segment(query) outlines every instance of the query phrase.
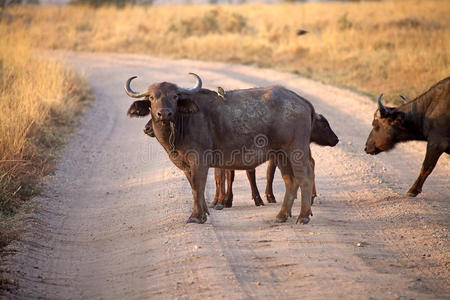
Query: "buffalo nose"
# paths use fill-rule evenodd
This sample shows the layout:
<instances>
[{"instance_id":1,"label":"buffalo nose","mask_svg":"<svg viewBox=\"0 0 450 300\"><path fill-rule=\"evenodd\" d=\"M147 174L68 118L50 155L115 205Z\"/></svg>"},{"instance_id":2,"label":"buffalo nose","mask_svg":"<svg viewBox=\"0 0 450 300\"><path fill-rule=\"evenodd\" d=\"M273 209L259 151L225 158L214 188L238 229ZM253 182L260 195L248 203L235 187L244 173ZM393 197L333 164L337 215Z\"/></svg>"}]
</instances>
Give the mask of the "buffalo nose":
<instances>
[{"instance_id":1,"label":"buffalo nose","mask_svg":"<svg viewBox=\"0 0 450 300\"><path fill-rule=\"evenodd\" d=\"M157 112L157 117L161 120L167 120L171 118L173 114L171 110L169 109L162 109Z\"/></svg>"}]
</instances>

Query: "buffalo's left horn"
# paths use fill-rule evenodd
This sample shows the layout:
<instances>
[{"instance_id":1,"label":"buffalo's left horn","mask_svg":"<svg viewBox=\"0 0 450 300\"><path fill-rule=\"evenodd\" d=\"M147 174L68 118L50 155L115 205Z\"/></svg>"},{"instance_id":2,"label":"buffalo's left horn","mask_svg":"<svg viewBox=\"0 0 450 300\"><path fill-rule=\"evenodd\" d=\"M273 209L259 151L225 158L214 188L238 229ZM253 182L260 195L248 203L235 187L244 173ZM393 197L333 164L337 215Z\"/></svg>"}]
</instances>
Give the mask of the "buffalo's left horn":
<instances>
[{"instance_id":1,"label":"buffalo's left horn","mask_svg":"<svg viewBox=\"0 0 450 300\"><path fill-rule=\"evenodd\" d=\"M385 114L387 111L383 104L382 104L381 100L383 96L383 94L380 94L379 98L378 99L378 104L380 112L381 115Z\"/></svg>"},{"instance_id":2,"label":"buffalo's left horn","mask_svg":"<svg viewBox=\"0 0 450 300\"><path fill-rule=\"evenodd\" d=\"M404 96L400 94L399 95L403 101L405 101L407 103L410 101Z\"/></svg>"},{"instance_id":3,"label":"buffalo's left horn","mask_svg":"<svg viewBox=\"0 0 450 300\"><path fill-rule=\"evenodd\" d=\"M131 89L130 84L133 79L137 78L137 76L133 76L128 79L125 85L125 90L128 96L132 97L133 98L141 98L147 96L148 96L148 92L140 93L135 92Z\"/></svg>"},{"instance_id":4,"label":"buffalo's left horn","mask_svg":"<svg viewBox=\"0 0 450 300\"><path fill-rule=\"evenodd\" d=\"M197 82L196 81L196 85L192 88L184 88L178 87L179 91L185 92L188 93L193 93L197 92L201 89L202 85L202 81L200 77L197 74L193 73L188 73L191 75L195 77Z\"/></svg>"}]
</instances>

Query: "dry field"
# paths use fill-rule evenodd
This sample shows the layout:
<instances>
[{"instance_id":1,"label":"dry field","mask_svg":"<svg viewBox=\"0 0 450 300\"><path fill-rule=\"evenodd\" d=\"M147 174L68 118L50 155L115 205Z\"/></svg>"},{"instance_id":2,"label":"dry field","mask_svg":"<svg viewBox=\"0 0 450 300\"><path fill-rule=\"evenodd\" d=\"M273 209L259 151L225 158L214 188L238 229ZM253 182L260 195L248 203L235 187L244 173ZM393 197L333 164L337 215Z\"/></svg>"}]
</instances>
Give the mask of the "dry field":
<instances>
[{"instance_id":1,"label":"dry field","mask_svg":"<svg viewBox=\"0 0 450 300\"><path fill-rule=\"evenodd\" d=\"M311 78L361 91L375 97L381 92L396 102L398 92L412 98L450 74L449 58L450 40L450 1L392 1L386 2L283 4L271 5L252 4L231 6L227 5L128 7L121 9L110 7L95 9L84 7L18 7L7 10L8 15L3 17L2 26L6 25L9 30L24 29L36 47L52 49L68 49L80 51L139 53L170 57L249 64L293 72ZM305 29L309 34L296 36L297 29Z\"/></svg>"},{"instance_id":2,"label":"dry field","mask_svg":"<svg viewBox=\"0 0 450 300\"><path fill-rule=\"evenodd\" d=\"M15 237L16 231L13 227L17 225L10 217L14 215L25 199L36 193L38 188L37 184L42 176L51 172L59 147L63 144L78 112L82 109L81 99L86 99L87 93L85 82L75 76L75 74L60 63L46 59L38 55L23 31L19 30L14 32L3 23L0 27L0 78L1 82L0 99L0 248Z\"/></svg>"}]
</instances>

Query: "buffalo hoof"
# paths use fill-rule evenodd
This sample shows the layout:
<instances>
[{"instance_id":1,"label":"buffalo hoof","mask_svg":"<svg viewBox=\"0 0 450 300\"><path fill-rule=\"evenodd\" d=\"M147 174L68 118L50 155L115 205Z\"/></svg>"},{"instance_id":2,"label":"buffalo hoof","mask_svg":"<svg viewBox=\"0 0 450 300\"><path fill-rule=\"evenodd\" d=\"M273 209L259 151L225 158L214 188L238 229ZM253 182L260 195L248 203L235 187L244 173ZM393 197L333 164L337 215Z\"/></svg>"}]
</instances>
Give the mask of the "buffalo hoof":
<instances>
[{"instance_id":1,"label":"buffalo hoof","mask_svg":"<svg viewBox=\"0 0 450 300\"><path fill-rule=\"evenodd\" d=\"M275 222L278 223L282 223L286 222L288 217L287 216L286 214L281 214L279 213L276 217Z\"/></svg>"},{"instance_id":2,"label":"buffalo hoof","mask_svg":"<svg viewBox=\"0 0 450 300\"><path fill-rule=\"evenodd\" d=\"M419 193L420 192L414 191L408 191L407 194L408 197L416 197Z\"/></svg>"},{"instance_id":3,"label":"buffalo hoof","mask_svg":"<svg viewBox=\"0 0 450 300\"><path fill-rule=\"evenodd\" d=\"M202 223L198 218L194 218L192 217L188 219L186 223L188 224L191 223L201 224Z\"/></svg>"},{"instance_id":4,"label":"buffalo hoof","mask_svg":"<svg viewBox=\"0 0 450 300\"><path fill-rule=\"evenodd\" d=\"M266 198L269 204L270 203L276 203L276 200L274 195L267 194L266 197Z\"/></svg>"},{"instance_id":5,"label":"buffalo hoof","mask_svg":"<svg viewBox=\"0 0 450 300\"><path fill-rule=\"evenodd\" d=\"M198 217L191 216L188 220L187 222L188 224L191 223L202 224L206 222L207 218L206 214L203 214L203 215L198 218Z\"/></svg>"},{"instance_id":6,"label":"buffalo hoof","mask_svg":"<svg viewBox=\"0 0 450 300\"><path fill-rule=\"evenodd\" d=\"M301 224L305 224L309 223L310 220L309 216L313 216L312 210L309 210L306 217L301 217L301 214L298 218L296 222L297 225L300 221Z\"/></svg>"},{"instance_id":7,"label":"buffalo hoof","mask_svg":"<svg viewBox=\"0 0 450 300\"><path fill-rule=\"evenodd\" d=\"M254 201L256 206L264 206L264 203L260 196L256 197L255 196Z\"/></svg>"},{"instance_id":8,"label":"buffalo hoof","mask_svg":"<svg viewBox=\"0 0 450 300\"><path fill-rule=\"evenodd\" d=\"M217 202L218 201L212 201L214 202L210 202L208 205L208 207L213 208L216 206Z\"/></svg>"},{"instance_id":9,"label":"buffalo hoof","mask_svg":"<svg viewBox=\"0 0 450 300\"><path fill-rule=\"evenodd\" d=\"M231 208L232 206L232 199L231 201L229 200L224 200L224 206L227 208Z\"/></svg>"},{"instance_id":10,"label":"buffalo hoof","mask_svg":"<svg viewBox=\"0 0 450 300\"><path fill-rule=\"evenodd\" d=\"M217 204L212 208L215 210L221 210L225 207L221 204Z\"/></svg>"},{"instance_id":11,"label":"buffalo hoof","mask_svg":"<svg viewBox=\"0 0 450 300\"><path fill-rule=\"evenodd\" d=\"M310 220L310 219L309 217L303 218L301 218L299 217L296 222L297 225L299 223L304 224L308 224Z\"/></svg>"}]
</instances>

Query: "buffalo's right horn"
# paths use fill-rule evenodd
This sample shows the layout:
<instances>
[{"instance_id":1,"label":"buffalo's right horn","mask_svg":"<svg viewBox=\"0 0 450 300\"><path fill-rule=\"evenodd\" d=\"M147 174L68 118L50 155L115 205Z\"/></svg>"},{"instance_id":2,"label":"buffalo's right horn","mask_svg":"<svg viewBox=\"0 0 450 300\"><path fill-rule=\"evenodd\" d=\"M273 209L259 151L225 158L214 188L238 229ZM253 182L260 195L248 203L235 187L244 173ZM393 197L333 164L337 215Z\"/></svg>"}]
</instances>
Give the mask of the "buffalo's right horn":
<instances>
[{"instance_id":1,"label":"buffalo's right horn","mask_svg":"<svg viewBox=\"0 0 450 300\"><path fill-rule=\"evenodd\" d=\"M128 96L132 97L133 98L141 98L147 96L148 96L148 92L140 93L135 92L131 89L130 84L133 79L137 78L137 76L133 76L128 79L125 85L125 90Z\"/></svg>"},{"instance_id":2,"label":"buffalo's right horn","mask_svg":"<svg viewBox=\"0 0 450 300\"><path fill-rule=\"evenodd\" d=\"M179 91L185 92L188 93L193 93L197 92L201 89L202 85L202 81L200 77L197 74L193 73L188 73L191 75L195 77L197 82L196 81L196 85L192 88L184 88L178 87Z\"/></svg>"},{"instance_id":3,"label":"buffalo's right horn","mask_svg":"<svg viewBox=\"0 0 450 300\"><path fill-rule=\"evenodd\" d=\"M378 99L378 104L381 116L384 116L382 115L386 114L387 110L386 109L382 103L381 100L383 96L383 94L380 94L379 98Z\"/></svg>"},{"instance_id":4,"label":"buffalo's right horn","mask_svg":"<svg viewBox=\"0 0 450 300\"><path fill-rule=\"evenodd\" d=\"M405 101L407 103L410 101L404 96L400 94L399 95L403 101Z\"/></svg>"}]
</instances>

